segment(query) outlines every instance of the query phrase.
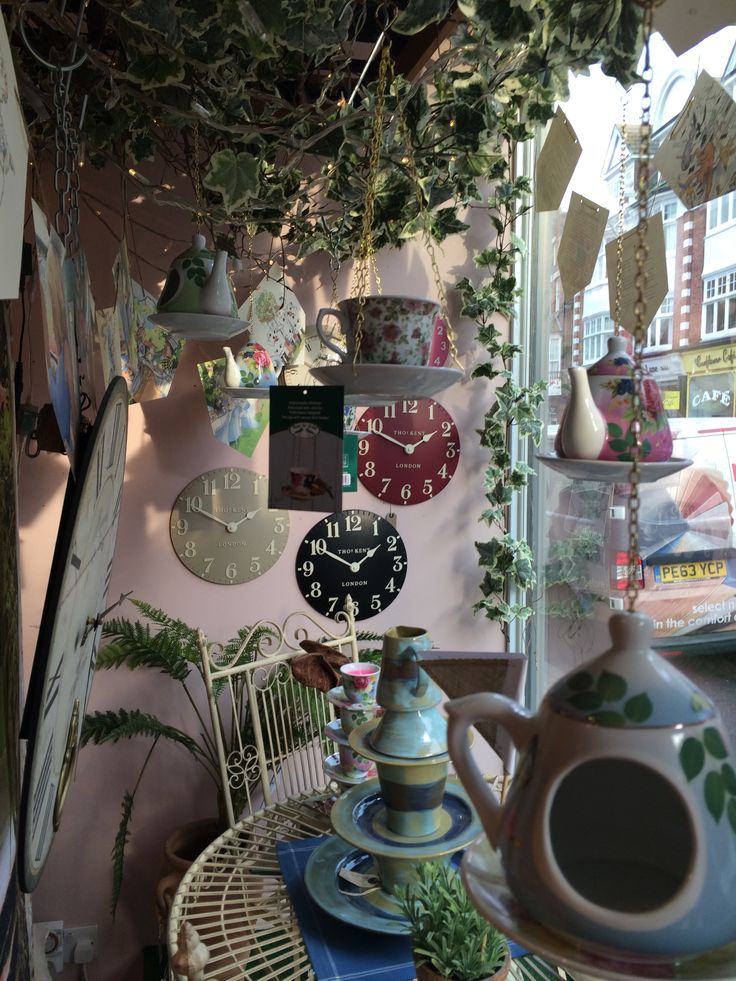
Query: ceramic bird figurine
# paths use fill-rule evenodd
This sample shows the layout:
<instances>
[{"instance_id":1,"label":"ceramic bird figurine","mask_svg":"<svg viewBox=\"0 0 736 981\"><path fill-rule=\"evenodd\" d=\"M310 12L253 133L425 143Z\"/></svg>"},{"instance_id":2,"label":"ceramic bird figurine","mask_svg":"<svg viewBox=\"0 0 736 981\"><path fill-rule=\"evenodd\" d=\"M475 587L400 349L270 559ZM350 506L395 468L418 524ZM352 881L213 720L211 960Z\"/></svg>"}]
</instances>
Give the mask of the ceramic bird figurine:
<instances>
[{"instance_id":1,"label":"ceramic bird figurine","mask_svg":"<svg viewBox=\"0 0 736 981\"><path fill-rule=\"evenodd\" d=\"M230 347L224 346L223 350L225 354L226 361L223 378L226 386L230 388L234 388L241 387L241 372Z\"/></svg>"},{"instance_id":2,"label":"ceramic bird figurine","mask_svg":"<svg viewBox=\"0 0 736 981\"><path fill-rule=\"evenodd\" d=\"M189 922L185 921L180 928L177 938L177 950L171 961L171 967L174 971L178 981L205 981L204 969L210 958L210 952L200 939L197 932Z\"/></svg>"}]
</instances>

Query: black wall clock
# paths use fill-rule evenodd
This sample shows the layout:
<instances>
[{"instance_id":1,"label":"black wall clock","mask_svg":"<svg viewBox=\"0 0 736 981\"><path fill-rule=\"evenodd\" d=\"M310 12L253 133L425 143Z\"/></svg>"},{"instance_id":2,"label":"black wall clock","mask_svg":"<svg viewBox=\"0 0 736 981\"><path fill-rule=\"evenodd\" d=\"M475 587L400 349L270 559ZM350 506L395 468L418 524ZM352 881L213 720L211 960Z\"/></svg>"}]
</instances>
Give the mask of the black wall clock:
<instances>
[{"instance_id":1,"label":"black wall clock","mask_svg":"<svg viewBox=\"0 0 736 981\"><path fill-rule=\"evenodd\" d=\"M341 610L348 594L356 605L355 620L363 620L381 613L396 599L404 583L407 570L407 556L404 542L394 526L384 518L370 511L351 509L333 513L315 524L307 533L297 552L295 567L297 581L302 595L315 610L333 619Z\"/></svg>"},{"instance_id":2,"label":"black wall clock","mask_svg":"<svg viewBox=\"0 0 736 981\"><path fill-rule=\"evenodd\" d=\"M97 648L112 569L124 475L128 410L128 389L124 379L116 377L108 387L91 430L85 438L77 479L70 475L55 548L21 728L21 738L28 740L21 800L19 839L19 871L22 889L28 893L36 887L60 820L62 809L73 772L80 735L95 666Z\"/></svg>"},{"instance_id":3,"label":"black wall clock","mask_svg":"<svg viewBox=\"0 0 736 981\"><path fill-rule=\"evenodd\" d=\"M457 468L460 456L460 439L456 425L448 411L434 399L406 399L392 405L368 408L360 418L358 428L368 432L359 440L358 475L363 486L382 501L401 506L420 504L431 499L448 485Z\"/></svg>"}]
</instances>

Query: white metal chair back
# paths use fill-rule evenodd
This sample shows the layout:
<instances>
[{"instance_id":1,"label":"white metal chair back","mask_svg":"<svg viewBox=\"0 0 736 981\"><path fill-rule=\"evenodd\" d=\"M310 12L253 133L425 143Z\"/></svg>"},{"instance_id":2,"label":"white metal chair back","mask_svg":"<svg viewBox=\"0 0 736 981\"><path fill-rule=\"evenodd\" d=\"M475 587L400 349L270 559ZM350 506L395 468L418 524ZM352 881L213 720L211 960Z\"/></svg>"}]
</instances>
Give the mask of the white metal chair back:
<instances>
[{"instance_id":1,"label":"white metal chair back","mask_svg":"<svg viewBox=\"0 0 736 981\"><path fill-rule=\"evenodd\" d=\"M348 597L343 611L338 616L338 632L324 628L307 612L290 613L282 625L261 619L251 629L235 655L226 659L216 645L209 645L201 631L199 642L228 818L232 827L241 816L326 786L328 781L323 768L324 758L334 752L335 746L324 733L325 725L335 716L332 707L322 692L304 686L293 678L290 661L306 652L299 646L302 640L318 641L358 661L358 651L352 600Z\"/></svg>"}]
</instances>

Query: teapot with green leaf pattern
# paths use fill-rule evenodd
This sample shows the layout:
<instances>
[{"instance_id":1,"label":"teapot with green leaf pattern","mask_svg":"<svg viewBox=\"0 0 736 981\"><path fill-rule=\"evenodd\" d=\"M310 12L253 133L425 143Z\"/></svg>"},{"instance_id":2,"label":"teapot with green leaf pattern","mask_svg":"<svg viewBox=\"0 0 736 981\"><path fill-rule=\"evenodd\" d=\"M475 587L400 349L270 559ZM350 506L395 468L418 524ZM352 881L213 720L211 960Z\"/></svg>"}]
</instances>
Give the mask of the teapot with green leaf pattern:
<instances>
[{"instance_id":1,"label":"teapot with green leaf pattern","mask_svg":"<svg viewBox=\"0 0 736 981\"><path fill-rule=\"evenodd\" d=\"M664 959L689 956L736 940L736 765L720 716L712 702L665 658L650 649L652 622L643 613L615 613L610 618L611 648L558 681L546 695L536 715L502 694L478 693L448 703L448 742L452 761L477 810L490 843L500 854L507 883L526 915L581 945ZM506 729L521 754L505 803L499 804L469 753L467 733L470 724L489 719Z\"/></svg>"}]
</instances>

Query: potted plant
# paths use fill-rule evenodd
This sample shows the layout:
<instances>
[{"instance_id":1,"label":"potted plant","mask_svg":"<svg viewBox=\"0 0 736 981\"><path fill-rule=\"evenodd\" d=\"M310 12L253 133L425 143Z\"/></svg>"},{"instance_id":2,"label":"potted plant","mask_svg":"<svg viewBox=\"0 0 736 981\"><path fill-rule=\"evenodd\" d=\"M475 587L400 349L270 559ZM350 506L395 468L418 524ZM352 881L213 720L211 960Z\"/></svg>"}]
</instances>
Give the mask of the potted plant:
<instances>
[{"instance_id":1,"label":"potted plant","mask_svg":"<svg viewBox=\"0 0 736 981\"><path fill-rule=\"evenodd\" d=\"M509 972L510 954L507 938L481 916L472 904L456 871L443 863L421 862L416 867L416 880L395 892L402 912L408 920L418 981L503 981Z\"/></svg>"}]
</instances>

